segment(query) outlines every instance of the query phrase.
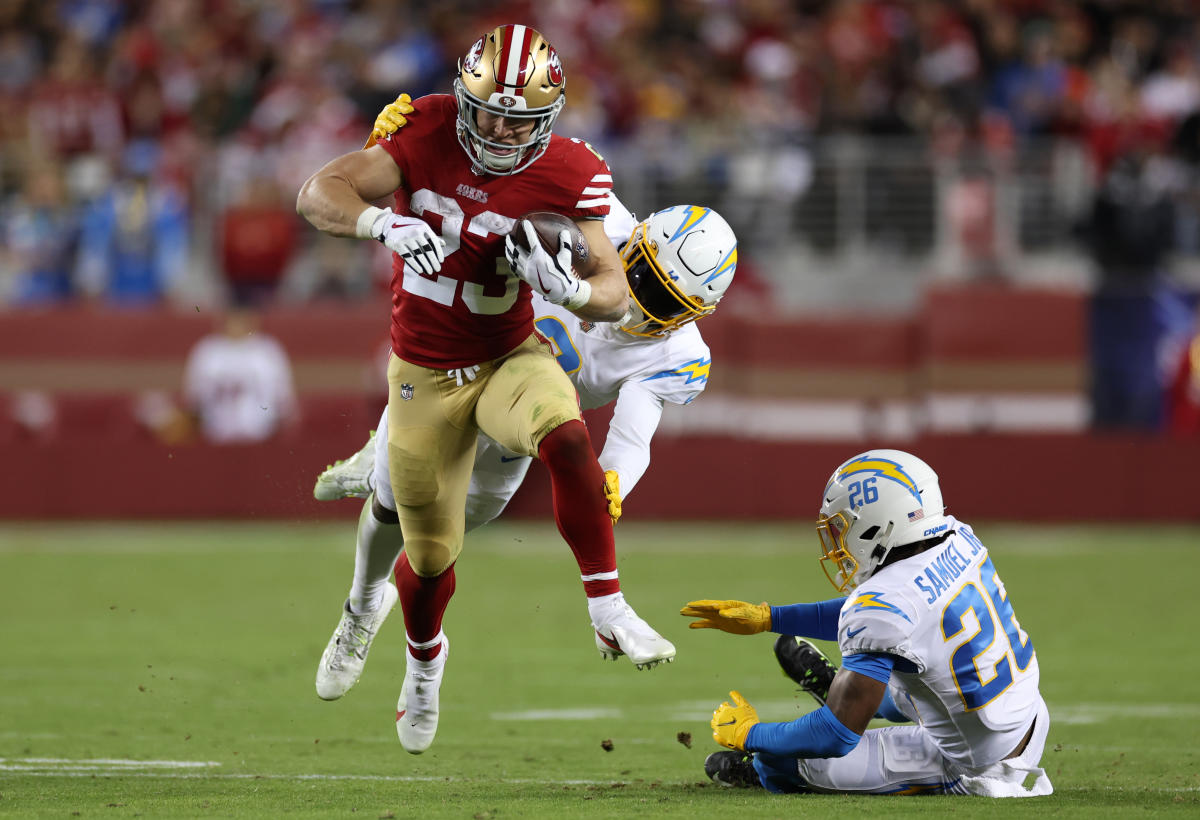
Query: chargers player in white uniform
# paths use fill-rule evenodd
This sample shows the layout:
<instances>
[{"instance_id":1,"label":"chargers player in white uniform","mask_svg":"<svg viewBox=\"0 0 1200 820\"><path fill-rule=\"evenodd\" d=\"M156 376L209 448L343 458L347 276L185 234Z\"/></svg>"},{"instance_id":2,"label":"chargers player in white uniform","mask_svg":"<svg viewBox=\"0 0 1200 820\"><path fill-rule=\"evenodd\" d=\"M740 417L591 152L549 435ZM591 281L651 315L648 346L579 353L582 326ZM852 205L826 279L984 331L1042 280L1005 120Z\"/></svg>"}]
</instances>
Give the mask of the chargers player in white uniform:
<instances>
[{"instance_id":1,"label":"chargers player in white uniform","mask_svg":"<svg viewBox=\"0 0 1200 820\"><path fill-rule=\"evenodd\" d=\"M617 402L599 461L605 475L605 491L613 524L621 516L621 503L646 471L650 460L649 446L666 403L689 404L706 386L711 361L709 350L694 322L713 311L735 276L738 242L721 215L706 207L680 205L658 211L640 224L616 197L610 195L610 212L604 222L605 233L619 249L631 296L631 311L620 324L587 322L548 300L534 298L535 328L554 345L557 360L574 384L583 410ZM384 524L371 514L372 504L395 510L387 462L387 410L361 451L321 473L313 493L320 501L357 496L368 499L360 520L353 582L341 619L320 660L316 680L317 695L327 700L339 698L359 680L372 640L395 602L389 575L404 543L398 526ZM521 484L531 461L480 433L466 504L467 533L498 517ZM622 651L596 629L596 644L603 657L617 659Z\"/></svg>"},{"instance_id":2,"label":"chargers player in white uniform","mask_svg":"<svg viewBox=\"0 0 1200 820\"><path fill-rule=\"evenodd\" d=\"M689 625L745 635L765 631L837 641L844 660L821 708L789 723L760 722L753 706L737 691L713 713L713 739L733 751L711 753L704 765L709 777L722 786L764 787L776 793L943 794L1019 797L1051 794L1053 788L1040 763L1051 721L1039 689L1039 667L1032 640L1018 623L1012 602L985 547L967 525L945 514L937 476L924 461L904 451L880 449L859 454L836 468L825 489L817 527L823 549L822 567L843 598L784 606L721 600L693 601L680 614L701 619ZM873 717L916 724L867 729Z\"/></svg>"}]
</instances>

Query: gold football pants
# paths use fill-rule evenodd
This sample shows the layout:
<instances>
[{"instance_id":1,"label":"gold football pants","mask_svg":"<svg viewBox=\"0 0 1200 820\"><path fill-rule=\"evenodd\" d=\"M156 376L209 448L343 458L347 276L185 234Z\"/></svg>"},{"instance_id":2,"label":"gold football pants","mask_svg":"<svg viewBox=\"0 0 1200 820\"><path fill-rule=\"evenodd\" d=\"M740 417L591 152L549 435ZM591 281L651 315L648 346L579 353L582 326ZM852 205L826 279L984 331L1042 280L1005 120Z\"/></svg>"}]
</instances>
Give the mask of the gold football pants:
<instances>
[{"instance_id":1,"label":"gold football pants","mask_svg":"<svg viewBox=\"0 0 1200 820\"><path fill-rule=\"evenodd\" d=\"M389 361L388 440L389 473L410 565L419 576L437 576L458 558L463 543L465 503L474 459L477 431L483 432L513 452L536 457L542 438L565 422L582 418L574 386L555 360L550 345L534 334L504 357L481 364L471 379L472 368L448 372L414 365L393 355Z\"/></svg>"}]
</instances>

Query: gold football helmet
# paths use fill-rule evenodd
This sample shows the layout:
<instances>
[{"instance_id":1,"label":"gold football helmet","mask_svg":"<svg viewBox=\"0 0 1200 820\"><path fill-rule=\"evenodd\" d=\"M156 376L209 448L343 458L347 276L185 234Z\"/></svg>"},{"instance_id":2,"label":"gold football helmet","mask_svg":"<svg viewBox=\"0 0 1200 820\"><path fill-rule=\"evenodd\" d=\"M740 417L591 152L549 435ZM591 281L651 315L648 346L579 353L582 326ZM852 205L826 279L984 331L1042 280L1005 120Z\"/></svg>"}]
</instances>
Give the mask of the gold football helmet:
<instances>
[{"instance_id":1,"label":"gold football helmet","mask_svg":"<svg viewBox=\"0 0 1200 820\"><path fill-rule=\"evenodd\" d=\"M476 41L459 64L459 74L453 85L458 104L457 137L477 173L514 174L527 167L543 153L550 140L552 126L565 102L565 77L557 52L539 32L525 25L507 24L498 27ZM487 139L480 130L477 116L481 110L515 121L531 121L535 124L526 142L512 145Z\"/></svg>"}]
</instances>

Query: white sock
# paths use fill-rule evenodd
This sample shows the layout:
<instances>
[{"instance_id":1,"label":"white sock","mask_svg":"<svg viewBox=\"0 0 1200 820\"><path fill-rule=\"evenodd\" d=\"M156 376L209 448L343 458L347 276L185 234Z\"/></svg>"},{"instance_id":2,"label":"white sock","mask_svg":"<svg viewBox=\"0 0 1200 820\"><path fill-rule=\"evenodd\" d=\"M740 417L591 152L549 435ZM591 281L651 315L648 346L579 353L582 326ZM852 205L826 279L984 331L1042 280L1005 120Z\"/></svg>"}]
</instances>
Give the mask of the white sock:
<instances>
[{"instance_id":1,"label":"white sock","mask_svg":"<svg viewBox=\"0 0 1200 820\"><path fill-rule=\"evenodd\" d=\"M354 577L349 596L350 611L355 615L379 609L386 584L392 583L392 572L403 546L403 538L399 524L386 524L378 521L372 513L373 496L369 496L360 515L357 532Z\"/></svg>"},{"instance_id":2,"label":"white sock","mask_svg":"<svg viewBox=\"0 0 1200 820\"><path fill-rule=\"evenodd\" d=\"M441 651L433 658L429 660L423 660L415 658L412 653L413 649L421 650L429 649L442 643L445 639L445 632L441 630L434 638L424 642L414 642L407 638L406 662L415 669L423 671L433 670L444 664L446 659L446 648L444 645Z\"/></svg>"},{"instance_id":3,"label":"white sock","mask_svg":"<svg viewBox=\"0 0 1200 820\"><path fill-rule=\"evenodd\" d=\"M618 592L603 596L593 597L587 599L589 616L594 624L599 624L603 619L601 616L611 613L625 603L623 593L619 591Z\"/></svg>"}]
</instances>

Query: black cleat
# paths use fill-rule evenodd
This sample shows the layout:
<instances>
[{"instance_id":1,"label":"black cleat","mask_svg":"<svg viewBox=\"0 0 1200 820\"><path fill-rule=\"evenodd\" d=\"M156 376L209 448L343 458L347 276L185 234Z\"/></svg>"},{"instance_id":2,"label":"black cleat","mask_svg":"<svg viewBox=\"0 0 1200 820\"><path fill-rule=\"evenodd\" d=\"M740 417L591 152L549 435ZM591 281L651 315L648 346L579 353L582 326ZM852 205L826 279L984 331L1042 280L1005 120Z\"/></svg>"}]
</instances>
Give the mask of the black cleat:
<instances>
[{"instance_id":1,"label":"black cleat","mask_svg":"<svg viewBox=\"0 0 1200 820\"><path fill-rule=\"evenodd\" d=\"M774 654L785 675L816 699L821 705L825 705L829 689L838 670L813 644L801 638L780 634L774 645Z\"/></svg>"},{"instance_id":2,"label":"black cleat","mask_svg":"<svg viewBox=\"0 0 1200 820\"><path fill-rule=\"evenodd\" d=\"M728 788L761 788L762 786L757 773L753 767L751 754L731 750L711 753L705 760L704 766L706 775L716 784Z\"/></svg>"}]
</instances>

